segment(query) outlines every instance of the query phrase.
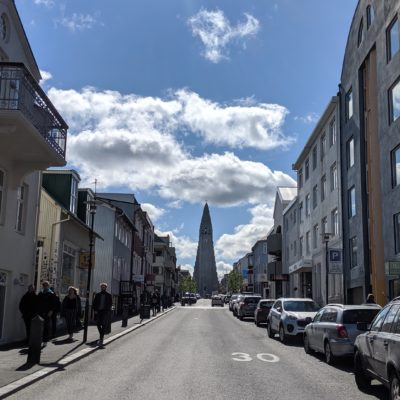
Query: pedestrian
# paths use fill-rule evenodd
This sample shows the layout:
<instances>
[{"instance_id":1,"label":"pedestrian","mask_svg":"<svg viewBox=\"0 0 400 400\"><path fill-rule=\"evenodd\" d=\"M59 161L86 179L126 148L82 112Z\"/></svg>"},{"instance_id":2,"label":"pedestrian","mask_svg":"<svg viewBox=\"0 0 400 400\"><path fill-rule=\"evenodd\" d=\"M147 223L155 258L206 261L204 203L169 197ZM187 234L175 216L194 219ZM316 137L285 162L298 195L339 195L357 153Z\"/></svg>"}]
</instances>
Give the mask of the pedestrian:
<instances>
[{"instance_id":1,"label":"pedestrian","mask_svg":"<svg viewBox=\"0 0 400 400\"><path fill-rule=\"evenodd\" d=\"M27 292L23 296L20 301L19 305L19 309L22 315L25 324L26 332L26 340L29 345L30 331L31 321L34 316L38 314L38 305L37 296L35 292L35 287L29 284Z\"/></svg>"},{"instance_id":2,"label":"pedestrian","mask_svg":"<svg viewBox=\"0 0 400 400\"><path fill-rule=\"evenodd\" d=\"M156 290L157 302L157 312L160 312L161 310L161 298L160 294L158 290Z\"/></svg>"},{"instance_id":3,"label":"pedestrian","mask_svg":"<svg viewBox=\"0 0 400 400\"><path fill-rule=\"evenodd\" d=\"M376 304L374 295L371 292L369 295L368 293L366 300L366 304Z\"/></svg>"},{"instance_id":4,"label":"pedestrian","mask_svg":"<svg viewBox=\"0 0 400 400\"><path fill-rule=\"evenodd\" d=\"M161 295L162 308L163 313L167 307L167 296L165 292L164 292L162 296Z\"/></svg>"},{"instance_id":5,"label":"pedestrian","mask_svg":"<svg viewBox=\"0 0 400 400\"><path fill-rule=\"evenodd\" d=\"M61 310L61 302L59 297L57 293L56 294L53 287L49 288L52 290L55 296L55 308L53 314L52 312L51 321L51 327L52 327L51 332L51 336L53 339L56 335L57 327L57 317Z\"/></svg>"},{"instance_id":6,"label":"pedestrian","mask_svg":"<svg viewBox=\"0 0 400 400\"><path fill-rule=\"evenodd\" d=\"M77 293L77 291L74 287L70 286L68 289L68 293L63 300L62 305L62 309L61 314L65 319L66 324L67 328L67 332L69 335L68 340L73 341L73 335L76 325L77 315L80 315L81 309L81 304L80 299Z\"/></svg>"},{"instance_id":7,"label":"pedestrian","mask_svg":"<svg viewBox=\"0 0 400 400\"><path fill-rule=\"evenodd\" d=\"M46 346L48 341L50 337L50 332L52 319L51 318L57 307L57 301L56 297L54 293L51 289L48 281L44 281L42 284L43 289L38 295L37 299L38 301L38 313L43 319L43 345Z\"/></svg>"},{"instance_id":8,"label":"pedestrian","mask_svg":"<svg viewBox=\"0 0 400 400\"><path fill-rule=\"evenodd\" d=\"M101 283L100 285L101 291L95 295L93 303L93 308L96 313L96 318L98 331L100 336L98 343L101 347L103 344L104 335L111 332L111 316L112 302L112 298L111 294L107 292L107 283Z\"/></svg>"},{"instance_id":9,"label":"pedestrian","mask_svg":"<svg viewBox=\"0 0 400 400\"><path fill-rule=\"evenodd\" d=\"M157 294L154 292L152 296L151 305L152 303L152 316L155 316L157 312L157 303L158 299L157 298Z\"/></svg>"},{"instance_id":10,"label":"pedestrian","mask_svg":"<svg viewBox=\"0 0 400 400\"><path fill-rule=\"evenodd\" d=\"M77 298L80 305L80 307L79 311L76 316L76 331L82 329L82 324L81 319L82 315L81 300L80 296L79 295L79 289L77 288L75 288Z\"/></svg>"}]
</instances>

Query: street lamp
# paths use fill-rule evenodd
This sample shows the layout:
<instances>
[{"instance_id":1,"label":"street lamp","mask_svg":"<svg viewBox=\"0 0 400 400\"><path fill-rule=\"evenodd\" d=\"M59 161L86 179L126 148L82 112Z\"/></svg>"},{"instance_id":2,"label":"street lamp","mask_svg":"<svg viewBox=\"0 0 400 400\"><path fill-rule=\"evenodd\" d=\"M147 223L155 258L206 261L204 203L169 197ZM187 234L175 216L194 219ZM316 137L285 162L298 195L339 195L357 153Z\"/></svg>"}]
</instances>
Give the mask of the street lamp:
<instances>
[{"instance_id":1,"label":"street lamp","mask_svg":"<svg viewBox=\"0 0 400 400\"><path fill-rule=\"evenodd\" d=\"M329 287L329 261L328 246L330 237L334 235L331 233L322 233L323 241L325 244L325 276L326 296L326 304L330 303L329 302L329 291L328 293Z\"/></svg>"},{"instance_id":2,"label":"street lamp","mask_svg":"<svg viewBox=\"0 0 400 400\"><path fill-rule=\"evenodd\" d=\"M89 309L90 289L91 283L92 261L92 255L94 243L94 218L96 211L96 200L90 200L86 203L89 205L90 218L89 241L89 248L88 271L87 280L86 297L85 310L84 323L84 327L83 342L87 342L87 336L89 317Z\"/></svg>"}]
</instances>

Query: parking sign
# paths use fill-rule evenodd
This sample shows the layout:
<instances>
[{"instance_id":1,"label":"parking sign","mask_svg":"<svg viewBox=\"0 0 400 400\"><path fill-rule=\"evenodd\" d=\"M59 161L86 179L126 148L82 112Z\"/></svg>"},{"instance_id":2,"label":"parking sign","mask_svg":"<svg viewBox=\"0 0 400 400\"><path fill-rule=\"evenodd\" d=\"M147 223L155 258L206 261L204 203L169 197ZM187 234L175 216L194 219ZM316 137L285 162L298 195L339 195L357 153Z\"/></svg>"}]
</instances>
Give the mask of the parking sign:
<instances>
[{"instance_id":1,"label":"parking sign","mask_svg":"<svg viewBox=\"0 0 400 400\"><path fill-rule=\"evenodd\" d=\"M342 253L342 249L330 249L328 250L329 262L329 273L332 274L339 274L343 273Z\"/></svg>"}]
</instances>

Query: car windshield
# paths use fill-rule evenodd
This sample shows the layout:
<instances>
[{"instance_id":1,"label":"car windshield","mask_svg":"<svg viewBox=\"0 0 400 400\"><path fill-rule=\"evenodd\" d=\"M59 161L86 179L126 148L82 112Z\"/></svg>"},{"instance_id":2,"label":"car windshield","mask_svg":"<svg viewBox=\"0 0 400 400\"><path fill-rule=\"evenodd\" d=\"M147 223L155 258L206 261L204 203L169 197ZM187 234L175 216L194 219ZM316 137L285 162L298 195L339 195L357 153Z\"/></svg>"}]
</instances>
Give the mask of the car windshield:
<instances>
[{"instance_id":1,"label":"car windshield","mask_svg":"<svg viewBox=\"0 0 400 400\"><path fill-rule=\"evenodd\" d=\"M286 311L299 312L315 312L319 310L320 308L315 302L311 301L301 301L294 300L290 301L285 301L284 304L284 308Z\"/></svg>"},{"instance_id":2,"label":"car windshield","mask_svg":"<svg viewBox=\"0 0 400 400\"><path fill-rule=\"evenodd\" d=\"M267 302L261 302L260 305L261 308L271 308L271 307L274 302L272 301L273 302L269 302L265 301Z\"/></svg>"},{"instance_id":3,"label":"car windshield","mask_svg":"<svg viewBox=\"0 0 400 400\"><path fill-rule=\"evenodd\" d=\"M371 309L361 309L345 310L343 314L343 324L356 324L359 322L370 323L373 319L375 316L380 310L379 308L375 308Z\"/></svg>"},{"instance_id":4,"label":"car windshield","mask_svg":"<svg viewBox=\"0 0 400 400\"><path fill-rule=\"evenodd\" d=\"M245 297L244 302L247 304L257 304L259 302L260 298L258 297Z\"/></svg>"},{"instance_id":5,"label":"car windshield","mask_svg":"<svg viewBox=\"0 0 400 400\"><path fill-rule=\"evenodd\" d=\"M231 300L235 300L238 296L239 295L232 295L231 298Z\"/></svg>"}]
</instances>

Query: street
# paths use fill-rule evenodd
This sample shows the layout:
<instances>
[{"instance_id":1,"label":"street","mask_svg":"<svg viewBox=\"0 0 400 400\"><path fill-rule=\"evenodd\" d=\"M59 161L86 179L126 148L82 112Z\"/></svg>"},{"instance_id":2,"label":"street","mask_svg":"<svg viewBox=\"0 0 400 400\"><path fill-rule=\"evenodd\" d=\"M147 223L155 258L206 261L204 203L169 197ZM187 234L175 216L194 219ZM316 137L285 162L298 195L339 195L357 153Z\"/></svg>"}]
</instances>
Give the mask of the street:
<instances>
[{"instance_id":1,"label":"street","mask_svg":"<svg viewBox=\"0 0 400 400\"><path fill-rule=\"evenodd\" d=\"M165 400L204 399L308 399L384 399L388 395L381 385L374 385L371 394L360 393L355 384L351 363L342 362L332 368L316 356L306 355L300 342L294 342L289 345L283 345L276 339L268 339L265 328L256 327L252 320L240 321L229 312L228 307L210 307L210 300L201 299L196 305L177 308L157 321L127 335L83 359L12 395L9 399L74 399L129 399L136 398Z\"/></svg>"}]
</instances>

